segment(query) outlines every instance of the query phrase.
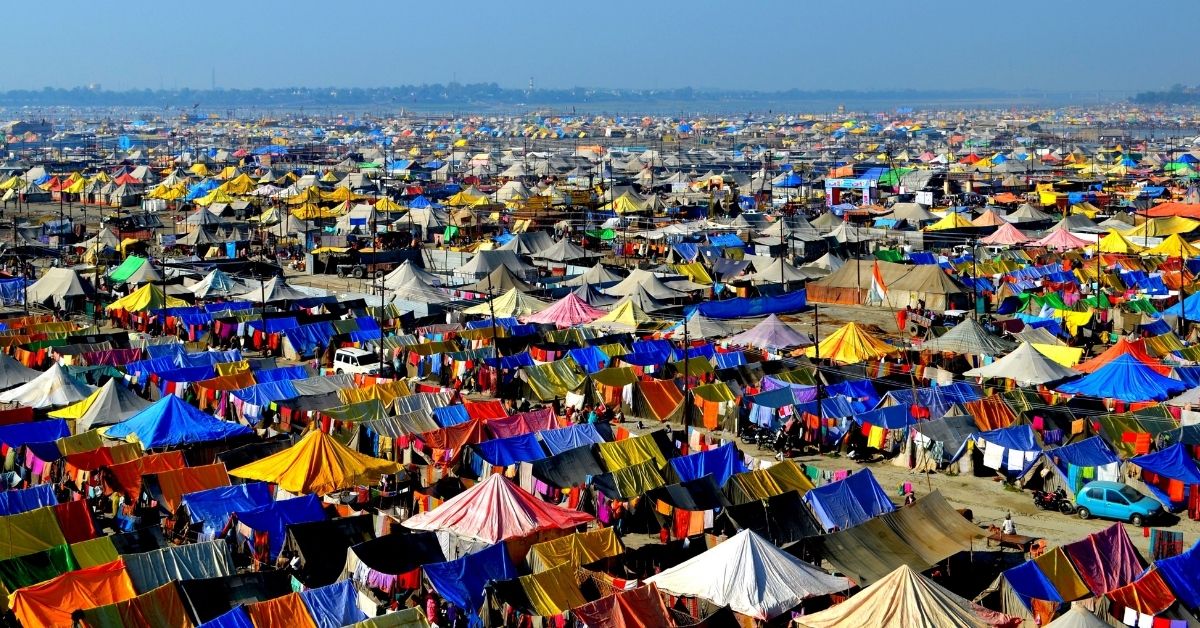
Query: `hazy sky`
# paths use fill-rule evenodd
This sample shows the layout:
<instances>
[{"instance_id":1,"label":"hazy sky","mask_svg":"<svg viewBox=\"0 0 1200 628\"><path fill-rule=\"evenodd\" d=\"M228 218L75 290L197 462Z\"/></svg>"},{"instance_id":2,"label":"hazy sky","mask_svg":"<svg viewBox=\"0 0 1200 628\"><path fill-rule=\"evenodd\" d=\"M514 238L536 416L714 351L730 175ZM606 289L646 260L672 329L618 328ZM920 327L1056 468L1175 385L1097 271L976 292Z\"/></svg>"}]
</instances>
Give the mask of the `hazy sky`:
<instances>
[{"instance_id":1,"label":"hazy sky","mask_svg":"<svg viewBox=\"0 0 1200 628\"><path fill-rule=\"evenodd\" d=\"M449 82L496 82L507 87L524 87L532 76L538 87L721 87L765 90L984 87L1053 90L1140 89L1199 82L1190 50L1200 15L1200 2L1189 0L1166 4L1120 0L1006 0L994 2L940 0L876 1L693 0L517 1L436 0L316 1L311 0L99 3L68 0L50 3L20 2L4 5L6 65L0 75L0 89L62 87L99 83L106 89L209 87L213 69L218 87L369 86Z\"/></svg>"}]
</instances>

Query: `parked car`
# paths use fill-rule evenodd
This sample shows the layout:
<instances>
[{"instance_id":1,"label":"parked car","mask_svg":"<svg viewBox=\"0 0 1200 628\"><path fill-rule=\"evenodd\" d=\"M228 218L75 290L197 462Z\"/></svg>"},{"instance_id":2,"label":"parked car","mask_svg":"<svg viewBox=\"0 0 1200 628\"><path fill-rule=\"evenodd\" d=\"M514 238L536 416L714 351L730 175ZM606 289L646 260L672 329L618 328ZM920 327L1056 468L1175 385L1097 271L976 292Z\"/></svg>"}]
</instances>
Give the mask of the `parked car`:
<instances>
[{"instance_id":1,"label":"parked car","mask_svg":"<svg viewBox=\"0 0 1200 628\"><path fill-rule=\"evenodd\" d=\"M1080 519L1087 519L1092 516L1129 522L1130 524L1141 527L1151 520L1158 518L1162 513L1162 506L1158 501L1141 493L1128 485L1109 481L1093 481L1086 484L1076 495L1076 508Z\"/></svg>"},{"instance_id":2,"label":"parked car","mask_svg":"<svg viewBox=\"0 0 1200 628\"><path fill-rule=\"evenodd\" d=\"M378 375L380 371L380 362L378 354L357 348L343 348L336 351L334 357L334 370L338 373Z\"/></svg>"}]
</instances>

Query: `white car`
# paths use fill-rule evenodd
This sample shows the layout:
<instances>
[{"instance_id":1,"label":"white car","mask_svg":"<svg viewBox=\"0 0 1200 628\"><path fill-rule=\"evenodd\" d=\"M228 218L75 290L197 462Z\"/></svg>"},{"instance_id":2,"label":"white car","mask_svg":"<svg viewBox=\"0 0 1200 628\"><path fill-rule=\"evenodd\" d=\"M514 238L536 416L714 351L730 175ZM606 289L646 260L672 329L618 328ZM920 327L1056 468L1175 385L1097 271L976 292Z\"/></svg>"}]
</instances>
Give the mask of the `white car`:
<instances>
[{"instance_id":1,"label":"white car","mask_svg":"<svg viewBox=\"0 0 1200 628\"><path fill-rule=\"evenodd\" d=\"M375 375L379 374L380 362L378 354L357 348L342 348L336 350L334 357L334 368L336 373L363 374Z\"/></svg>"}]
</instances>

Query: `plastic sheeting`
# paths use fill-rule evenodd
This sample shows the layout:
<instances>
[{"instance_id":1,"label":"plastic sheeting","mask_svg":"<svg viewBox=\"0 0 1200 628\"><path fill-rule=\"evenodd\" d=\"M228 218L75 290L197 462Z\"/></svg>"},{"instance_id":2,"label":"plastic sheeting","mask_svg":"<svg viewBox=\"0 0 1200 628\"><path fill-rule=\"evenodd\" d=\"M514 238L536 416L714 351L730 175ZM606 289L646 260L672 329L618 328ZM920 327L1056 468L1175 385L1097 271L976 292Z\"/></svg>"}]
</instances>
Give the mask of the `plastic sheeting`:
<instances>
[{"instance_id":1,"label":"plastic sheeting","mask_svg":"<svg viewBox=\"0 0 1200 628\"><path fill-rule=\"evenodd\" d=\"M124 422L106 428L105 436L118 439L133 436L146 448L154 448L215 441L254 433L248 426L218 420L211 415L204 413L172 394L164 397L153 405Z\"/></svg>"},{"instance_id":2,"label":"plastic sheeting","mask_svg":"<svg viewBox=\"0 0 1200 628\"><path fill-rule=\"evenodd\" d=\"M526 434L522 435L485 441L473 446L477 454L489 464L502 467L524 462L532 462L546 457L546 453L541 446L536 434Z\"/></svg>"},{"instance_id":3,"label":"plastic sheeting","mask_svg":"<svg viewBox=\"0 0 1200 628\"><path fill-rule=\"evenodd\" d=\"M1200 541L1190 549L1183 553L1176 556L1156 561L1154 566L1163 579L1181 602L1189 609L1200 608L1200 580L1196 579L1196 574L1200 573Z\"/></svg>"},{"instance_id":4,"label":"plastic sheeting","mask_svg":"<svg viewBox=\"0 0 1200 628\"><path fill-rule=\"evenodd\" d=\"M61 574L79 568L68 545L63 545L32 554L0 561L0 582L7 591L11 591L51 579Z\"/></svg>"},{"instance_id":5,"label":"plastic sheeting","mask_svg":"<svg viewBox=\"0 0 1200 628\"><path fill-rule=\"evenodd\" d=\"M270 555L273 560L277 557L284 544L287 525L324 521L327 517L318 497L313 494L290 499L274 501L264 506L246 511L235 512L240 524L257 531L267 532Z\"/></svg>"},{"instance_id":6,"label":"plastic sheeting","mask_svg":"<svg viewBox=\"0 0 1200 628\"><path fill-rule=\"evenodd\" d=\"M12 611L24 626L63 626L72 624L71 613L76 609L89 609L130 599L136 595L123 561L118 560L97 567L69 572L46 582L17 590L10 598Z\"/></svg>"},{"instance_id":7,"label":"plastic sheeting","mask_svg":"<svg viewBox=\"0 0 1200 628\"><path fill-rule=\"evenodd\" d=\"M366 615L357 606L357 592L350 580L344 580L331 585L306 590L300 593L301 599L319 628L340 628L367 619Z\"/></svg>"},{"instance_id":8,"label":"plastic sheeting","mask_svg":"<svg viewBox=\"0 0 1200 628\"><path fill-rule=\"evenodd\" d=\"M189 628L193 625L175 583L167 583L162 586L142 594L132 599L91 609L84 613L87 626L91 628L124 628L132 626L150 626L156 628Z\"/></svg>"},{"instance_id":9,"label":"plastic sheeting","mask_svg":"<svg viewBox=\"0 0 1200 628\"><path fill-rule=\"evenodd\" d=\"M670 465L678 475L680 480L684 482L697 479L705 475L712 475L717 486L723 486L733 474L747 472L743 457L733 442L726 445L700 453L674 458L670 461Z\"/></svg>"},{"instance_id":10,"label":"plastic sheeting","mask_svg":"<svg viewBox=\"0 0 1200 628\"><path fill-rule=\"evenodd\" d=\"M224 528L232 512L250 510L272 503L271 487L264 482L249 482L235 486L221 487L185 494L181 505L186 506L192 523L204 523L204 533L214 534Z\"/></svg>"},{"instance_id":11,"label":"plastic sheeting","mask_svg":"<svg viewBox=\"0 0 1200 628\"><path fill-rule=\"evenodd\" d=\"M517 571L503 542L474 553L449 562L426 564L423 570L435 590L450 603L474 615L483 604L485 587L490 580L507 580L517 577Z\"/></svg>"},{"instance_id":12,"label":"plastic sheeting","mask_svg":"<svg viewBox=\"0 0 1200 628\"><path fill-rule=\"evenodd\" d=\"M806 290L800 290L771 297L738 298L701 303L694 308L704 316L715 319L728 319L763 316L777 314L789 314L802 311L807 307L807 297Z\"/></svg>"},{"instance_id":13,"label":"plastic sheeting","mask_svg":"<svg viewBox=\"0 0 1200 628\"><path fill-rule=\"evenodd\" d=\"M538 434L546 448L550 451L551 455L555 455L571 449L605 442L593 424L580 424L557 429L542 431Z\"/></svg>"},{"instance_id":14,"label":"plastic sheeting","mask_svg":"<svg viewBox=\"0 0 1200 628\"><path fill-rule=\"evenodd\" d=\"M31 488L16 490L0 491L0 516L6 516L18 514L46 506L52 506L58 503L52 484L43 484Z\"/></svg>"},{"instance_id":15,"label":"plastic sheeting","mask_svg":"<svg viewBox=\"0 0 1200 628\"><path fill-rule=\"evenodd\" d=\"M651 628L659 626L670 626L672 622L657 586L652 584L629 590L621 591L574 609L574 613L588 626L595 628Z\"/></svg>"},{"instance_id":16,"label":"plastic sheeting","mask_svg":"<svg viewBox=\"0 0 1200 628\"><path fill-rule=\"evenodd\" d=\"M895 507L888 497L886 492L875 479L868 468L850 475L843 480L827 484L808 491L803 498L813 511L826 530L850 528L861 524L874 517L894 511Z\"/></svg>"},{"instance_id":17,"label":"plastic sheeting","mask_svg":"<svg viewBox=\"0 0 1200 628\"><path fill-rule=\"evenodd\" d=\"M624 547L615 534L613 528L609 527L581 533L572 534L531 546L527 559L533 572L544 572L560 565L583 566L603 559L620 555L624 552Z\"/></svg>"},{"instance_id":18,"label":"plastic sheeting","mask_svg":"<svg viewBox=\"0 0 1200 628\"><path fill-rule=\"evenodd\" d=\"M1101 595L1132 582L1142 573L1144 566L1125 529L1121 524L1117 523L1099 532L1089 535L1083 539L1063 546L1082 579L1094 595Z\"/></svg>"},{"instance_id":19,"label":"plastic sheeting","mask_svg":"<svg viewBox=\"0 0 1200 628\"><path fill-rule=\"evenodd\" d=\"M59 526L53 507L44 507L14 515L0 517L0 539L4 539L0 546L0 561L43 551L66 544L66 540Z\"/></svg>"},{"instance_id":20,"label":"plastic sheeting","mask_svg":"<svg viewBox=\"0 0 1200 628\"><path fill-rule=\"evenodd\" d=\"M284 596L247 605L245 609L252 622L256 627L279 626L286 626L294 628L316 628L316 624L298 593L291 593Z\"/></svg>"},{"instance_id":21,"label":"plastic sheeting","mask_svg":"<svg viewBox=\"0 0 1200 628\"><path fill-rule=\"evenodd\" d=\"M667 463L666 456L655 438L654 432L614 442L597 444L597 451L606 468L610 471L614 471L637 464L649 461L655 462L657 467L661 467Z\"/></svg>"},{"instance_id":22,"label":"plastic sheeting","mask_svg":"<svg viewBox=\"0 0 1200 628\"><path fill-rule=\"evenodd\" d=\"M270 482L293 494L314 493L320 495L362 484L376 483L381 475L397 472L400 468L398 464L356 452L340 444L331 436L318 430L310 432L295 445L285 450L230 471L232 476Z\"/></svg>"},{"instance_id":23,"label":"plastic sheeting","mask_svg":"<svg viewBox=\"0 0 1200 628\"><path fill-rule=\"evenodd\" d=\"M207 542L173 546L149 552L125 555L124 559L130 580L137 591L145 592L173 581L193 580L233 575L236 571L227 545L222 538Z\"/></svg>"}]
</instances>

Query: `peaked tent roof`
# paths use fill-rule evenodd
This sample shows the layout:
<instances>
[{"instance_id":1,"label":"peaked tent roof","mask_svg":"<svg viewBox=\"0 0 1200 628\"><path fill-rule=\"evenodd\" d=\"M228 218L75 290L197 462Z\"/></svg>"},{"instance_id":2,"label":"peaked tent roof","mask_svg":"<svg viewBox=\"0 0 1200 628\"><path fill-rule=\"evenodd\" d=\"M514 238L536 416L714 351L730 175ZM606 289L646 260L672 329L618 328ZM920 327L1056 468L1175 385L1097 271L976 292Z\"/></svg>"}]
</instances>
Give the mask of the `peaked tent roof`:
<instances>
[{"instance_id":1,"label":"peaked tent roof","mask_svg":"<svg viewBox=\"0 0 1200 628\"><path fill-rule=\"evenodd\" d=\"M603 291L608 294L614 296L628 296L637 292L639 287L655 299L667 299L680 298L687 295L668 286L664 282L651 272L640 269L635 269L624 279L617 284Z\"/></svg>"},{"instance_id":2,"label":"peaked tent roof","mask_svg":"<svg viewBox=\"0 0 1200 628\"><path fill-rule=\"evenodd\" d=\"M297 300L307 298L308 295L288 285L282 277L276 276L267 281L264 285L256 287L236 296L236 298L257 303L267 303L286 300Z\"/></svg>"},{"instance_id":3,"label":"peaked tent roof","mask_svg":"<svg viewBox=\"0 0 1200 628\"><path fill-rule=\"evenodd\" d=\"M26 291L26 297L29 303L44 304L50 302L60 308L66 308L66 298L92 295L95 292L91 283L81 278L75 270L67 268L49 268L37 281L29 285Z\"/></svg>"},{"instance_id":4,"label":"peaked tent roof","mask_svg":"<svg viewBox=\"0 0 1200 628\"><path fill-rule=\"evenodd\" d=\"M163 286L151 283L146 283L136 290L106 306L106 310L124 310L128 312L140 312L148 310L153 310L171 307L183 307L188 305L186 301L166 295Z\"/></svg>"},{"instance_id":5,"label":"peaked tent roof","mask_svg":"<svg viewBox=\"0 0 1200 628\"><path fill-rule=\"evenodd\" d=\"M1040 352L1031 343L1023 342L1015 350L990 364L966 371L963 375L967 377L985 377L1010 379L1023 386L1043 384L1058 381L1079 375L1078 371L1061 365Z\"/></svg>"},{"instance_id":6,"label":"peaked tent roof","mask_svg":"<svg viewBox=\"0 0 1200 628\"><path fill-rule=\"evenodd\" d=\"M1056 619L1045 625L1045 628L1110 628L1110 624L1100 619L1085 607L1078 603L1072 603L1070 609Z\"/></svg>"},{"instance_id":7,"label":"peaked tent roof","mask_svg":"<svg viewBox=\"0 0 1200 628\"><path fill-rule=\"evenodd\" d=\"M521 292L530 292L536 288L519 277L506 266L498 266L485 277L472 284L458 288L460 290L482 293L501 294L507 291L515 289Z\"/></svg>"},{"instance_id":8,"label":"peaked tent roof","mask_svg":"<svg viewBox=\"0 0 1200 628\"><path fill-rule=\"evenodd\" d=\"M567 286L580 286L592 284L602 284L622 281L624 277L616 273L604 265L597 263L582 274L562 282L558 285Z\"/></svg>"},{"instance_id":9,"label":"peaked tent roof","mask_svg":"<svg viewBox=\"0 0 1200 628\"><path fill-rule=\"evenodd\" d=\"M1200 248L1189 243L1178 234L1172 234L1155 246L1141 252L1144 254L1151 255L1161 255L1169 257L1175 257L1192 258L1200 256Z\"/></svg>"},{"instance_id":10,"label":"peaked tent roof","mask_svg":"<svg viewBox=\"0 0 1200 628\"><path fill-rule=\"evenodd\" d=\"M993 208L989 207L979 216L970 221L972 225L981 227L990 226L999 226L1009 224L1005 217L1001 215Z\"/></svg>"},{"instance_id":11,"label":"peaked tent roof","mask_svg":"<svg viewBox=\"0 0 1200 628\"><path fill-rule=\"evenodd\" d=\"M466 491L446 501L434 510L418 514L402 523L410 529L435 531L444 530L466 539L492 544L511 538L525 536L543 530L570 528L593 521L592 515L556 506L540 500L522 489L500 474L493 474Z\"/></svg>"},{"instance_id":12,"label":"peaked tent roof","mask_svg":"<svg viewBox=\"0 0 1200 628\"><path fill-rule=\"evenodd\" d=\"M705 317L696 310L686 317L684 322L678 325L671 330L672 337L684 337L684 326L687 330L686 335L692 338L699 339L720 338L732 335L735 329L725 322Z\"/></svg>"},{"instance_id":13,"label":"peaked tent roof","mask_svg":"<svg viewBox=\"0 0 1200 628\"><path fill-rule=\"evenodd\" d=\"M578 296L572 292L541 311L524 317L523 323L556 324L560 329L588 323L607 314L604 311L590 306Z\"/></svg>"},{"instance_id":14,"label":"peaked tent roof","mask_svg":"<svg viewBox=\"0 0 1200 628\"><path fill-rule=\"evenodd\" d=\"M215 297L226 297L246 292L247 287L239 281L219 269L214 269L202 279L186 288L200 299Z\"/></svg>"},{"instance_id":15,"label":"peaked tent roof","mask_svg":"<svg viewBox=\"0 0 1200 628\"><path fill-rule=\"evenodd\" d=\"M807 349L805 353L808 357L818 357L846 364L853 364L882 357L896 352L898 349L876 338L868 333L855 322L851 322L839 329L823 340L815 347Z\"/></svg>"},{"instance_id":16,"label":"peaked tent roof","mask_svg":"<svg viewBox=\"0 0 1200 628\"><path fill-rule=\"evenodd\" d=\"M140 397L116 378L111 378L86 398L76 403L56 411L52 411L48 415L54 418L75 420L75 433L82 433L96 427L118 423L130 418L151 405L151 402Z\"/></svg>"},{"instance_id":17,"label":"peaked tent roof","mask_svg":"<svg viewBox=\"0 0 1200 628\"><path fill-rule=\"evenodd\" d=\"M653 322L651 318L632 300L627 297L615 303L609 313L592 322L593 326L604 328L635 329L642 324Z\"/></svg>"},{"instance_id":18,"label":"peaked tent roof","mask_svg":"<svg viewBox=\"0 0 1200 628\"><path fill-rule=\"evenodd\" d=\"M1079 248L1090 245L1092 243L1072 235L1066 228L1056 228L1040 239L1033 243L1037 245L1057 250L1065 250Z\"/></svg>"},{"instance_id":19,"label":"peaked tent roof","mask_svg":"<svg viewBox=\"0 0 1200 628\"><path fill-rule=\"evenodd\" d=\"M339 443L331 436L319 430L313 430L294 445L282 451L229 471L231 476L274 483L292 494L312 494L322 495L360 485L376 483L381 475L395 473L401 468L398 464L356 452Z\"/></svg>"},{"instance_id":20,"label":"peaked tent roof","mask_svg":"<svg viewBox=\"0 0 1200 628\"><path fill-rule=\"evenodd\" d=\"M1021 620L979 606L955 594L904 565L836 606L799 618L800 625L809 628L859 628L863 626L903 626L907 628L940 628L944 626L983 628L991 626L1019 627Z\"/></svg>"},{"instance_id":21,"label":"peaked tent roof","mask_svg":"<svg viewBox=\"0 0 1200 628\"><path fill-rule=\"evenodd\" d=\"M733 345L770 349L780 349L812 345L813 341L809 336L796 331L781 320L775 314L771 314L751 328L741 333L728 338L728 342Z\"/></svg>"},{"instance_id":22,"label":"peaked tent roof","mask_svg":"<svg viewBox=\"0 0 1200 628\"><path fill-rule=\"evenodd\" d=\"M1126 353L1116 358L1087 376L1075 381L1059 386L1058 390L1065 393L1085 395L1100 398L1110 398L1128 402L1162 401L1187 389L1188 385L1181 381L1160 375L1153 368Z\"/></svg>"},{"instance_id":23,"label":"peaked tent roof","mask_svg":"<svg viewBox=\"0 0 1200 628\"><path fill-rule=\"evenodd\" d=\"M547 308L548 304L525 294L514 287L510 289L504 294L493 299L490 302L486 301L462 310L464 314L489 315L493 313L498 317L511 317L524 316L537 313Z\"/></svg>"},{"instance_id":24,"label":"peaked tent roof","mask_svg":"<svg viewBox=\"0 0 1200 628\"><path fill-rule=\"evenodd\" d=\"M1171 374L1171 367L1162 363L1157 359L1149 355L1145 348L1145 341L1139 338L1131 340L1122 336L1115 345L1113 345L1100 354L1075 366L1074 369L1083 373L1093 373L1122 355L1130 355L1159 374L1165 376Z\"/></svg>"},{"instance_id":25,"label":"peaked tent roof","mask_svg":"<svg viewBox=\"0 0 1200 628\"><path fill-rule=\"evenodd\" d=\"M223 421L201 411L172 394L166 396L124 422L105 428L104 435L109 438L118 439L134 437L145 448L163 447L214 441L254 433L251 428L235 423Z\"/></svg>"},{"instance_id":26,"label":"peaked tent roof","mask_svg":"<svg viewBox=\"0 0 1200 628\"><path fill-rule=\"evenodd\" d=\"M591 252L573 243L567 238L563 238L544 250L536 251L530 255L531 259L562 263L602 257L600 253Z\"/></svg>"},{"instance_id":27,"label":"peaked tent roof","mask_svg":"<svg viewBox=\"0 0 1200 628\"><path fill-rule=\"evenodd\" d=\"M55 406L65 406L86 399L94 389L70 376L58 363L54 363L49 369L21 386L0 394L0 402L16 404L37 409Z\"/></svg>"},{"instance_id":28,"label":"peaked tent roof","mask_svg":"<svg viewBox=\"0 0 1200 628\"><path fill-rule=\"evenodd\" d=\"M748 277L753 284L774 284L800 282L828 273L816 273L788 264L783 258L773 258L772 263L762 270Z\"/></svg>"},{"instance_id":29,"label":"peaked tent roof","mask_svg":"<svg viewBox=\"0 0 1200 628\"><path fill-rule=\"evenodd\" d=\"M0 353L0 390L12 388L19 385L27 383L40 375L40 371L26 367L7 354Z\"/></svg>"},{"instance_id":30,"label":"peaked tent roof","mask_svg":"<svg viewBox=\"0 0 1200 628\"><path fill-rule=\"evenodd\" d=\"M1100 252L1125 254L1138 253L1142 251L1146 248L1131 241L1124 235L1114 229L1110 229L1106 235L1099 239L1097 243Z\"/></svg>"},{"instance_id":31,"label":"peaked tent roof","mask_svg":"<svg viewBox=\"0 0 1200 628\"><path fill-rule=\"evenodd\" d=\"M920 346L920 350L943 351L961 354L998 356L1014 348L1013 343L987 333L979 323L973 318L965 318L960 323L939 337L924 343Z\"/></svg>"},{"instance_id":32,"label":"peaked tent roof","mask_svg":"<svg viewBox=\"0 0 1200 628\"><path fill-rule=\"evenodd\" d=\"M1023 233L1017 228L1009 223L1005 223L998 228L994 233L980 240L981 243L989 245L1013 245L1031 242L1033 239Z\"/></svg>"},{"instance_id":33,"label":"peaked tent roof","mask_svg":"<svg viewBox=\"0 0 1200 628\"><path fill-rule=\"evenodd\" d=\"M646 583L655 585L661 590L677 596L699 597L757 620L767 620L778 616L806 599L847 590L854 585L847 579L831 575L785 552L747 528L720 544L689 560L646 579Z\"/></svg>"}]
</instances>

